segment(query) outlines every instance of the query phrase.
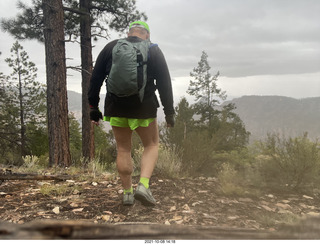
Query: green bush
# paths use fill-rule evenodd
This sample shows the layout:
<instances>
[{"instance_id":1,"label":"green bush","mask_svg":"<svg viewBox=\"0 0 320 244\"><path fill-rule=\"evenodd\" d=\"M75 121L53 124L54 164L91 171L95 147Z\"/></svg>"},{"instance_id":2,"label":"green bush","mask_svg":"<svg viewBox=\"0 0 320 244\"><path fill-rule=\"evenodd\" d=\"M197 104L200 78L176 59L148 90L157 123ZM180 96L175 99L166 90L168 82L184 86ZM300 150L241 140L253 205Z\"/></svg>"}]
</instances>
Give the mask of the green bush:
<instances>
[{"instance_id":1,"label":"green bush","mask_svg":"<svg viewBox=\"0 0 320 244\"><path fill-rule=\"evenodd\" d=\"M240 171L235 170L234 166L228 163L223 163L225 164L222 164L220 172L218 174L218 178L221 192L225 195L232 196L240 196L244 195L246 191L244 186L244 179L239 172Z\"/></svg>"},{"instance_id":2,"label":"green bush","mask_svg":"<svg viewBox=\"0 0 320 244\"><path fill-rule=\"evenodd\" d=\"M318 142L313 142L307 138L307 133L301 137L293 138L281 138L275 135L269 135L265 142L260 143L260 154L256 158L256 163L255 167L258 174L261 178L262 183L266 186L281 189L300 189L308 187L316 187L320 182L319 178L320 170L320 148Z\"/></svg>"},{"instance_id":3,"label":"green bush","mask_svg":"<svg viewBox=\"0 0 320 244\"><path fill-rule=\"evenodd\" d=\"M158 160L156 166L154 170L154 173L158 173L167 177L173 177L171 178L177 177L181 175L181 164L182 166L181 157L181 152L179 152L176 148L172 148L164 146L165 145L160 145L159 148L159 153ZM134 149L133 158L134 170L134 174L139 175L140 173L140 165L143 152L143 146L138 147L140 148Z\"/></svg>"},{"instance_id":4,"label":"green bush","mask_svg":"<svg viewBox=\"0 0 320 244\"><path fill-rule=\"evenodd\" d=\"M159 156L155 171L167 177L176 177L181 176L181 168L182 164L181 157L181 152L177 151L179 150L174 147L173 148L169 147L166 147L162 145L160 145L159 152Z\"/></svg>"},{"instance_id":5,"label":"green bush","mask_svg":"<svg viewBox=\"0 0 320 244\"><path fill-rule=\"evenodd\" d=\"M190 132L190 139L184 141L183 146L182 163L183 161L182 167L185 172L192 176L212 176L213 172L215 172L215 166L211 156L214 149L210 143L211 139L208 134L204 131L200 130L196 132Z\"/></svg>"}]
</instances>

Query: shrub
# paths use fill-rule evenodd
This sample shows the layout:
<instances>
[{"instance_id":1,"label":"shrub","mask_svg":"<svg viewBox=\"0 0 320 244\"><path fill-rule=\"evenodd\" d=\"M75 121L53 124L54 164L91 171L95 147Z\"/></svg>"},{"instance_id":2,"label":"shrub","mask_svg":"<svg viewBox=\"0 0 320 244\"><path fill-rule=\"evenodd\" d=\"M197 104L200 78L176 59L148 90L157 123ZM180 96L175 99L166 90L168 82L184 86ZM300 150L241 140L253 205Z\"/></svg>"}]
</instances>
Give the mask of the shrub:
<instances>
[{"instance_id":1,"label":"shrub","mask_svg":"<svg viewBox=\"0 0 320 244\"><path fill-rule=\"evenodd\" d=\"M269 136L266 142L260 144L261 153L257 158L257 162L256 169L261 177L265 185L271 187L296 189L318 185L319 181L320 165L320 148L318 142L313 142L308 139L307 134L306 134L301 137L293 138L282 138L282 139L275 135Z\"/></svg>"},{"instance_id":2,"label":"shrub","mask_svg":"<svg viewBox=\"0 0 320 244\"><path fill-rule=\"evenodd\" d=\"M214 162L211 156L214 149L210 142L210 138L206 132L207 131L199 131L197 132L193 132L189 134L190 139L184 141L183 145L182 166L184 171L193 176L201 175L208 176L212 176L212 172L214 172Z\"/></svg>"},{"instance_id":3,"label":"shrub","mask_svg":"<svg viewBox=\"0 0 320 244\"><path fill-rule=\"evenodd\" d=\"M181 153L175 148L167 147L163 145L159 145L159 154L157 163L154 171L157 173L164 175L167 177L176 177L180 175L181 173ZM140 146L140 147L134 150L133 157L134 170L134 174L140 174L140 165L143 152L143 146Z\"/></svg>"},{"instance_id":4,"label":"shrub","mask_svg":"<svg viewBox=\"0 0 320 244\"><path fill-rule=\"evenodd\" d=\"M222 168L218 174L218 178L220 185L220 189L223 194L228 196L232 195L241 196L245 194L245 188L242 186L244 182L244 180L241 176L238 171L235 170L233 166L227 163L223 163L225 164L222 164Z\"/></svg>"},{"instance_id":5,"label":"shrub","mask_svg":"<svg viewBox=\"0 0 320 244\"><path fill-rule=\"evenodd\" d=\"M158 161L156 167L156 171L168 177L177 177L181 175L181 164L182 166L181 157L181 152L178 151L177 148L173 147L166 147L162 145L160 145L159 152L159 156Z\"/></svg>"}]
</instances>

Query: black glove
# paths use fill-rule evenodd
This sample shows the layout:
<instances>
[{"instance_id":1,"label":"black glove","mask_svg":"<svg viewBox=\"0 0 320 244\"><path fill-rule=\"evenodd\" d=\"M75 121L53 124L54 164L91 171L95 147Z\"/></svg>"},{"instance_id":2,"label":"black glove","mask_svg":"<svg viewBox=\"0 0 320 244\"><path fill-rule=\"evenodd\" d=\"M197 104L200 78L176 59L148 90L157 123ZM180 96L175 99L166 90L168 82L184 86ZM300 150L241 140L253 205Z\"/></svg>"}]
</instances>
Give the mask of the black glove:
<instances>
[{"instance_id":1,"label":"black glove","mask_svg":"<svg viewBox=\"0 0 320 244\"><path fill-rule=\"evenodd\" d=\"M175 122L174 118L174 114L170 115L165 116L165 119L168 127L174 127Z\"/></svg>"},{"instance_id":2,"label":"black glove","mask_svg":"<svg viewBox=\"0 0 320 244\"><path fill-rule=\"evenodd\" d=\"M92 121L99 122L99 120L103 118L102 115L102 114L98 108L96 107L90 107L90 118Z\"/></svg>"}]
</instances>

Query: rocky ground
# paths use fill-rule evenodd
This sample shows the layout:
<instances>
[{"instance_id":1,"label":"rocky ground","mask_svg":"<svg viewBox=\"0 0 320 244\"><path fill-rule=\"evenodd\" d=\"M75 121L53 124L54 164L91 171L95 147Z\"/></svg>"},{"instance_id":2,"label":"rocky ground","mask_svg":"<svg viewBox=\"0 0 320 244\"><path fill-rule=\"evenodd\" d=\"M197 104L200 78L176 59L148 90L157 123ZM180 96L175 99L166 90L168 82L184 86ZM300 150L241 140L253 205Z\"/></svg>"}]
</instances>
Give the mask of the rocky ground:
<instances>
[{"instance_id":1,"label":"rocky ground","mask_svg":"<svg viewBox=\"0 0 320 244\"><path fill-rule=\"evenodd\" d=\"M64 181L24 180L6 180L0 186L0 220L20 224L40 219L83 220L96 223L143 222L170 225L196 225L249 228L263 230L275 230L284 223L293 223L305 216L320 216L320 199L317 195L291 194L279 194L267 192L254 197L249 195L238 197L224 196L219 193L219 184L215 178L177 179L169 179L156 176L152 178L151 188L158 205L154 207L146 207L137 202L131 207L121 205L122 197L121 185L118 178L112 175L105 175L98 178L88 180L84 178ZM134 178L134 182L137 182L138 178Z\"/></svg>"}]
</instances>

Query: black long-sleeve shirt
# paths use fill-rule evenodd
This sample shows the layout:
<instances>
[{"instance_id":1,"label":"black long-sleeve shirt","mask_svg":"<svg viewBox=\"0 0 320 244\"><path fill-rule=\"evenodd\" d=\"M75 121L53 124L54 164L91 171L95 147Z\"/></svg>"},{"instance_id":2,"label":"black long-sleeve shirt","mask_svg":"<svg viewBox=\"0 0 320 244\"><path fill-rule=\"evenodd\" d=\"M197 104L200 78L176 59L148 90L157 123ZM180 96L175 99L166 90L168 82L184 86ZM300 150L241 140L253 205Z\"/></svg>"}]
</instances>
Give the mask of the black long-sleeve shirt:
<instances>
[{"instance_id":1,"label":"black long-sleeve shirt","mask_svg":"<svg viewBox=\"0 0 320 244\"><path fill-rule=\"evenodd\" d=\"M119 98L107 91L105 102L104 116L113 117L122 117L143 119L150 118L155 118L157 114L157 109L159 105L155 92L158 88L161 102L164 108L165 116L174 114L172 87L171 80L166 61L162 52L158 46L154 45L149 50L149 57L147 63L147 81L143 102L138 104L129 99L123 98ZM106 45L103 50L99 54L91 77L88 95L89 104L93 106L97 107L100 99L99 96L102 84L109 74L112 63L112 50L118 40L114 40ZM132 36L127 39L132 42L142 41L136 36Z\"/></svg>"}]
</instances>

